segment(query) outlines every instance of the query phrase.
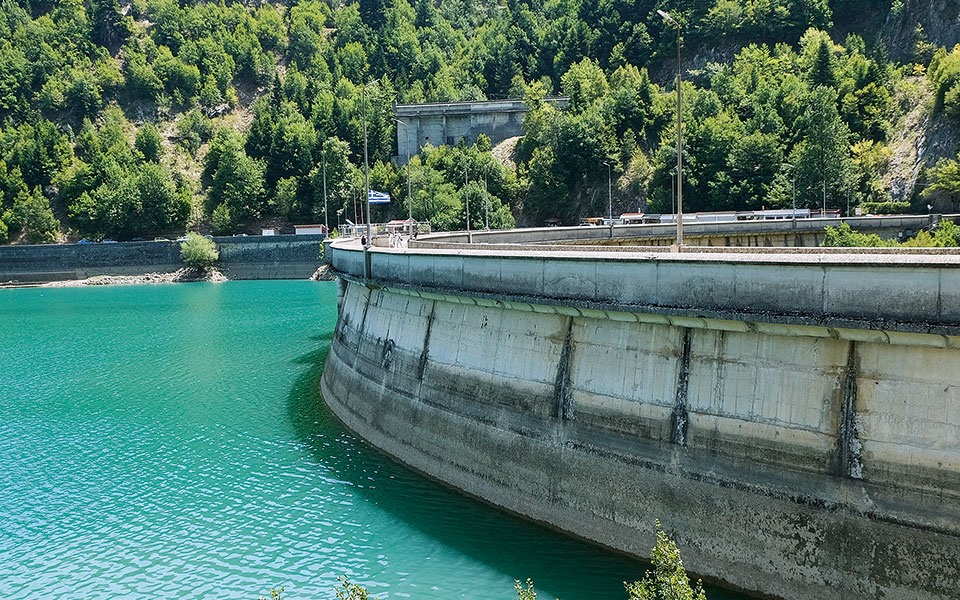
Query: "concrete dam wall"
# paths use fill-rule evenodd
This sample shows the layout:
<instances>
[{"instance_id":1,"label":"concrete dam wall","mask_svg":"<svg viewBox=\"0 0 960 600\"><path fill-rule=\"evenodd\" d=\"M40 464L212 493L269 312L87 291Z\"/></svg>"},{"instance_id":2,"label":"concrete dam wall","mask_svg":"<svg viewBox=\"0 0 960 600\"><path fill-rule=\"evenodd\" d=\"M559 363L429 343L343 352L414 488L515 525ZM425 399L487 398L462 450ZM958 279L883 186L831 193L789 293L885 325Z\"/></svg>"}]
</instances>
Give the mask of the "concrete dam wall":
<instances>
[{"instance_id":1,"label":"concrete dam wall","mask_svg":"<svg viewBox=\"0 0 960 600\"><path fill-rule=\"evenodd\" d=\"M511 255L477 246L476 250L362 250L357 243L335 241L332 264L342 273L340 315L321 386L325 401L348 426L377 447L422 472L512 512L633 555L646 557L654 543L654 520L659 518L678 543L688 569L729 586L780 598L955 598L960 582L960 256L905 256L664 254L534 251Z\"/></svg>"}]
</instances>

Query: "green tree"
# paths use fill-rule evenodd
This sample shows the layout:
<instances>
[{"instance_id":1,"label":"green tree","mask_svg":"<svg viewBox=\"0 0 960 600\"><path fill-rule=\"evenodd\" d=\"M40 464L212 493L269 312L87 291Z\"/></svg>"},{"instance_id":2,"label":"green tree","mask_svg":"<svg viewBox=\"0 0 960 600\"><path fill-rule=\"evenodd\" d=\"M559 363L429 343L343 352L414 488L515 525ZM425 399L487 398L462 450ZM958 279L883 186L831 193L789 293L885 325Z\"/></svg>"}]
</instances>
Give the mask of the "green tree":
<instances>
[{"instance_id":1,"label":"green tree","mask_svg":"<svg viewBox=\"0 0 960 600\"><path fill-rule=\"evenodd\" d=\"M141 166L136 178L136 190L141 210L133 229L134 233L160 232L182 229L186 224L190 211L191 202L187 190L178 190L168 169L164 166L154 163L149 163Z\"/></svg>"},{"instance_id":2,"label":"green tree","mask_svg":"<svg viewBox=\"0 0 960 600\"><path fill-rule=\"evenodd\" d=\"M838 83L836 71L836 60L833 53L833 45L827 34L821 32L817 32L816 39L811 41L814 47L810 68L808 75L811 86L817 86L836 87Z\"/></svg>"},{"instance_id":3,"label":"green tree","mask_svg":"<svg viewBox=\"0 0 960 600\"><path fill-rule=\"evenodd\" d=\"M29 242L35 244L56 242L59 236L60 223L54 215L49 202L43 195L38 186L30 192L22 192L17 196L9 213L9 224L16 231L20 231Z\"/></svg>"},{"instance_id":4,"label":"green tree","mask_svg":"<svg viewBox=\"0 0 960 600\"><path fill-rule=\"evenodd\" d=\"M945 193L955 198L960 197L960 162L956 159L942 159L934 166L927 170L926 175L930 182L921 194L925 197L933 196L937 192Z\"/></svg>"},{"instance_id":5,"label":"green tree","mask_svg":"<svg viewBox=\"0 0 960 600\"><path fill-rule=\"evenodd\" d=\"M211 223L214 233L219 234L226 234L233 231L233 220L229 205L225 202L221 202L214 209L211 216Z\"/></svg>"},{"instance_id":6,"label":"green tree","mask_svg":"<svg viewBox=\"0 0 960 600\"><path fill-rule=\"evenodd\" d=\"M355 169L349 162L349 146L347 142L336 137L329 137L322 144L318 164L310 171L309 177L312 196L309 206L309 214L311 218L319 218L323 216L336 223L337 219L329 219L334 214L352 214L348 209L352 202L352 184ZM330 215L324 215L324 210L332 211ZM324 197L324 185L326 189L326 205Z\"/></svg>"},{"instance_id":7,"label":"green tree","mask_svg":"<svg viewBox=\"0 0 960 600\"><path fill-rule=\"evenodd\" d=\"M681 559L680 552L676 545L662 529L659 521L657 521L656 544L651 552L652 571L647 571L643 580L624 584L630 600L706 600L706 595L699 581L695 587L691 585Z\"/></svg>"},{"instance_id":8,"label":"green tree","mask_svg":"<svg viewBox=\"0 0 960 600\"><path fill-rule=\"evenodd\" d=\"M411 183L413 204L412 211L414 219L422 222L426 221L430 223L432 229L442 231L455 229L462 225L462 208L461 199L457 191L457 187L446 178L443 171L439 169L435 159L430 159L427 164L414 166ZM430 146L424 149L429 159L433 155L433 150Z\"/></svg>"},{"instance_id":9,"label":"green tree","mask_svg":"<svg viewBox=\"0 0 960 600\"><path fill-rule=\"evenodd\" d=\"M211 174L212 181L207 193L210 207L225 204L229 210L232 223L241 227L260 217L263 213L264 193L264 174L265 168L262 162L249 157L244 151L242 137L237 133L230 130L221 130L215 138L206 159L205 171Z\"/></svg>"},{"instance_id":10,"label":"green tree","mask_svg":"<svg viewBox=\"0 0 960 600\"><path fill-rule=\"evenodd\" d=\"M214 266L219 259L219 253L215 243L211 240L195 232L188 232L186 240L181 243L180 251L182 260L189 268L201 270L207 270Z\"/></svg>"},{"instance_id":11,"label":"green tree","mask_svg":"<svg viewBox=\"0 0 960 600\"><path fill-rule=\"evenodd\" d=\"M803 112L797 121L797 129L802 137L790 152L789 160L796 168L797 201L799 206L818 207L825 203L828 207L842 205L848 188L848 182L852 175L850 157L849 130L837 112L836 91L826 87L816 87L807 96Z\"/></svg>"},{"instance_id":12,"label":"green tree","mask_svg":"<svg viewBox=\"0 0 960 600\"><path fill-rule=\"evenodd\" d=\"M145 160L152 162L158 162L163 154L162 139L158 129L153 123L146 123L137 133L135 140L135 148L138 150Z\"/></svg>"}]
</instances>

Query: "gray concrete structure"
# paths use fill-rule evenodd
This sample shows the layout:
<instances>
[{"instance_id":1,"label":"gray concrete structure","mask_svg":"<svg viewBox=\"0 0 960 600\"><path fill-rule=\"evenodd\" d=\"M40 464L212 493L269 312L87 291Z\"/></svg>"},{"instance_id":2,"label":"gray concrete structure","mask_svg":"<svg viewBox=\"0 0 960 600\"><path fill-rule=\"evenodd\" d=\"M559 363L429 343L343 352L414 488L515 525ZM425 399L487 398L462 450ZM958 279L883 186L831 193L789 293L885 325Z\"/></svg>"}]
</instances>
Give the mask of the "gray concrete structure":
<instances>
[{"instance_id":1,"label":"gray concrete structure","mask_svg":"<svg viewBox=\"0 0 960 600\"><path fill-rule=\"evenodd\" d=\"M410 156L417 155L422 147L428 144L435 146L459 144L462 140L469 145L475 143L479 135L486 135L495 144L511 137L523 135L522 120L527 108L522 100L502 100L496 101L442 103L407 105L396 105L394 109L395 117L402 122L397 125L398 162L405 164ZM557 98L546 100L561 107L566 105L568 99Z\"/></svg>"},{"instance_id":2,"label":"gray concrete structure","mask_svg":"<svg viewBox=\"0 0 960 600\"><path fill-rule=\"evenodd\" d=\"M811 218L792 220L744 221L685 223L684 228L685 245L695 247L699 251L747 251L751 248L775 247L780 248L817 248L823 240L825 227L836 227L842 222L848 223L853 229L867 233L875 233L886 239L909 238L943 218L956 221L959 215L902 215L840 218ZM676 226L672 224L629 225L576 227L548 227L506 230L472 231L471 235L475 242L485 244L489 247L496 244L514 244L513 251L531 248L568 250L575 246L580 250L596 249L608 252L612 246L626 246L625 251L635 251L635 246L671 246L675 241ZM469 238L464 231L420 236L412 245L423 248L454 248L456 244L466 244ZM911 249L898 249L897 252L911 252ZM927 249L915 249L921 253L928 253ZM861 253L858 248L851 252Z\"/></svg>"},{"instance_id":3,"label":"gray concrete structure","mask_svg":"<svg viewBox=\"0 0 960 600\"><path fill-rule=\"evenodd\" d=\"M341 312L321 386L326 403L352 430L403 462L460 489L529 518L637 556L646 556L654 542L654 519L661 519L678 542L687 566L707 578L777 598L955 598L960 585L960 274L958 254L732 253L673 253L639 249L581 251L529 246L522 251L486 245L363 250L354 241L334 241L332 263L341 273Z\"/></svg>"},{"instance_id":4,"label":"gray concrete structure","mask_svg":"<svg viewBox=\"0 0 960 600\"><path fill-rule=\"evenodd\" d=\"M152 241L99 244L64 244L0 246L0 283L14 283L25 284L86 278L98 275L136 275L153 272L173 272L183 267L180 255L180 243L173 241ZM313 274L322 262L322 235L214 237L220 252L219 268L231 279L304 279Z\"/></svg>"}]
</instances>

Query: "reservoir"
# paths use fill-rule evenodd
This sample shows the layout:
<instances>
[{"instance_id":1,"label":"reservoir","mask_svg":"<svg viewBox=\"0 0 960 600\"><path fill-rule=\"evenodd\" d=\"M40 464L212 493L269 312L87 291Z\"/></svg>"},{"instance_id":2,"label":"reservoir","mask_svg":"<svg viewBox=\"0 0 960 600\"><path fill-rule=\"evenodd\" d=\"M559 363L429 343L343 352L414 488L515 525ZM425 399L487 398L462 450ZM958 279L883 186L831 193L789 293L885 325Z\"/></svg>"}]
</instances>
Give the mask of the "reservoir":
<instances>
[{"instance_id":1,"label":"reservoir","mask_svg":"<svg viewBox=\"0 0 960 600\"><path fill-rule=\"evenodd\" d=\"M646 566L509 516L453 492L390 461L349 434L324 408L318 382L336 321L336 284L300 281L253 281L205 284L0 290L0 594L5 598L255 598L283 585L285 600L332 598L338 575L347 576L380 598L447 599L514 599L513 580L534 579L540 597L569 599L626 598L621 582L642 578ZM710 598L742 598L719 590L707 590Z\"/></svg>"}]
</instances>

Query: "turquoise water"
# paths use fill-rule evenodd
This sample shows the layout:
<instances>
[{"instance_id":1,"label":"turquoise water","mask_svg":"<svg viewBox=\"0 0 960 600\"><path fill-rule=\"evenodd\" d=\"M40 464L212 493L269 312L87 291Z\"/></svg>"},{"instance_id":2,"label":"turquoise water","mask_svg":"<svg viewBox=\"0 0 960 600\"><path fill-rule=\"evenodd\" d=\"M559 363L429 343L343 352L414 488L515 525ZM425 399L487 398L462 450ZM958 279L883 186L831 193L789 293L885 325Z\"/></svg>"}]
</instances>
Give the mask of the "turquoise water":
<instances>
[{"instance_id":1,"label":"turquoise water","mask_svg":"<svg viewBox=\"0 0 960 600\"><path fill-rule=\"evenodd\" d=\"M381 598L514 599L513 579L534 578L541 598L624 598L621 581L642 577L644 566L504 515L405 470L363 445L330 416L319 397L318 381L336 319L336 284L285 281L86 288L0 290L0 598L254 598L282 585L285 599L332 598L338 575L348 576ZM714 592L710 598L734 597Z\"/></svg>"}]
</instances>

